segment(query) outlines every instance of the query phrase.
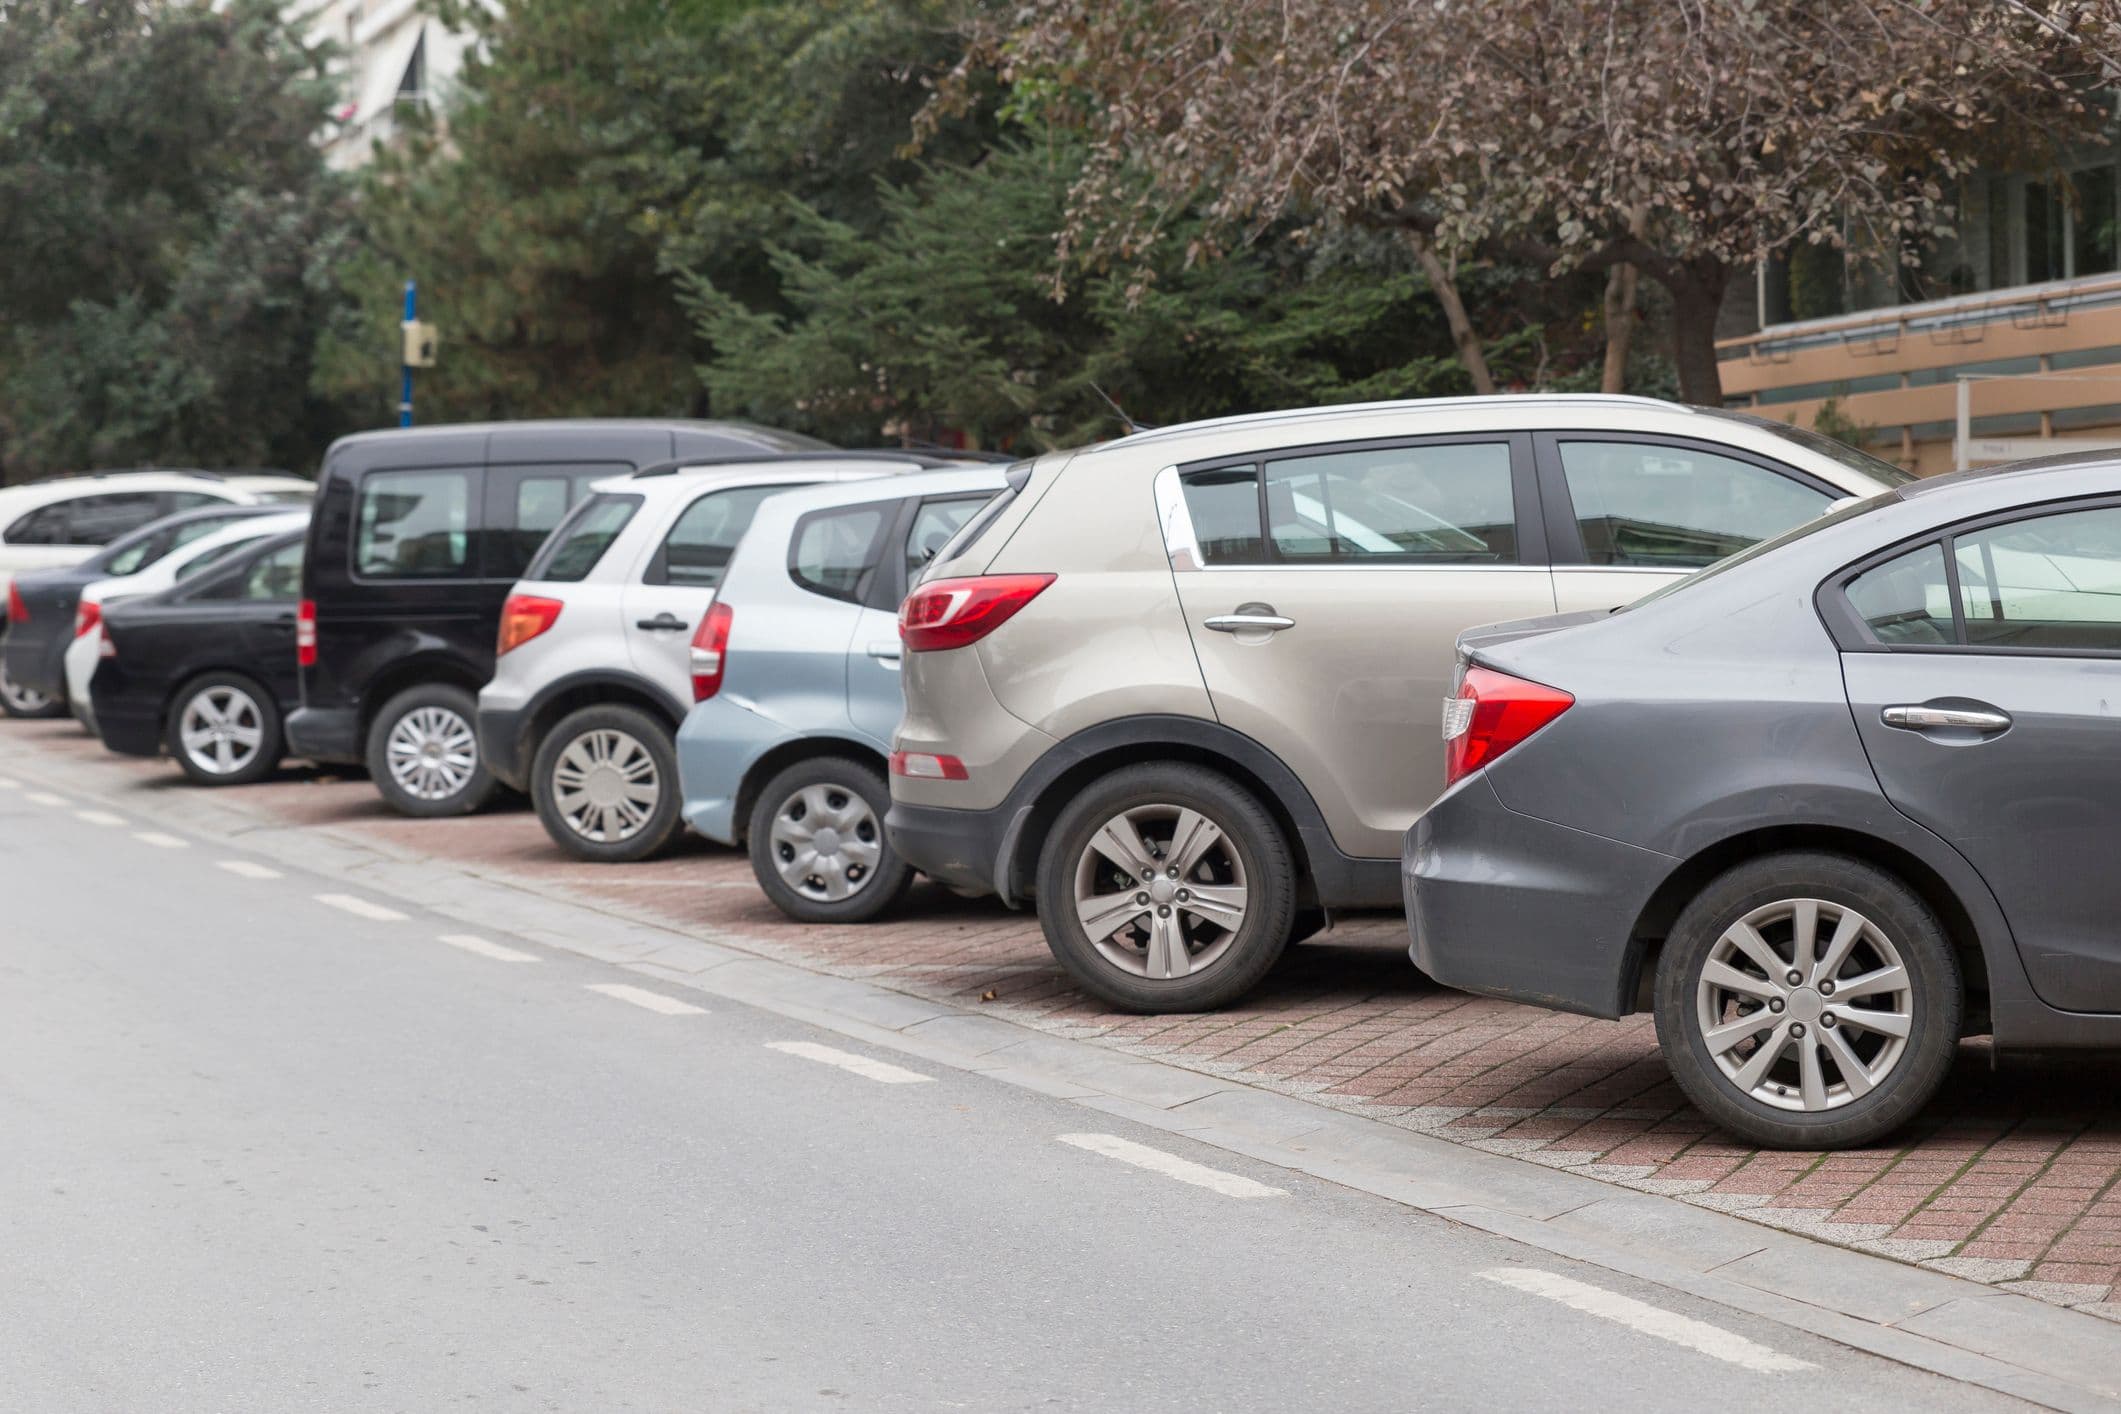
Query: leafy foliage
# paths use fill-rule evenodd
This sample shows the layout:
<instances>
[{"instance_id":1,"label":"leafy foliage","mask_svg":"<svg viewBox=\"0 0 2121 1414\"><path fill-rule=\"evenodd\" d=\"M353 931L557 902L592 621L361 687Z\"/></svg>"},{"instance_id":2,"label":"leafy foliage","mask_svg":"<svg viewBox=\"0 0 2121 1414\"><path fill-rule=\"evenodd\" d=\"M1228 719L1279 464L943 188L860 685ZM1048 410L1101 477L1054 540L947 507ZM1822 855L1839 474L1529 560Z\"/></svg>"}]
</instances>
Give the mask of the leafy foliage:
<instances>
[{"instance_id":1,"label":"leafy foliage","mask_svg":"<svg viewBox=\"0 0 2121 1414\"><path fill-rule=\"evenodd\" d=\"M0 6L0 247L10 251L0 270L0 466L17 475L113 464L300 465L343 416L308 388L314 345L341 302L332 271L351 241L345 190L327 174L313 138L326 125L330 93L320 55L306 49L286 30L269 0L232 0L224 6L145 0L8 0Z\"/></svg>"}]
</instances>

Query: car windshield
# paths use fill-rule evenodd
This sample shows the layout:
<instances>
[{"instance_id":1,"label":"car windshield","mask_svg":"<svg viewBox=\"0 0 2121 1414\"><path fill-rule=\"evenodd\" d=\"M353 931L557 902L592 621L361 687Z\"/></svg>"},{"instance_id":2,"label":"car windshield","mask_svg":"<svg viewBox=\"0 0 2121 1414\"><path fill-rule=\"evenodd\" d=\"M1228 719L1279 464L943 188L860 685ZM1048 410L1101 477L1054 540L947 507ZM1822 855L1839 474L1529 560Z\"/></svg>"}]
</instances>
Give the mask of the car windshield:
<instances>
[{"instance_id":1,"label":"car windshield","mask_svg":"<svg viewBox=\"0 0 2121 1414\"><path fill-rule=\"evenodd\" d=\"M1706 414L1762 429L1890 487L1897 487L1918 479L1914 473L1818 431L1755 414L1725 409L1700 408Z\"/></svg>"},{"instance_id":2,"label":"car windshield","mask_svg":"<svg viewBox=\"0 0 2121 1414\"><path fill-rule=\"evenodd\" d=\"M1872 512L1898 501L1897 490L1887 490L1859 500L1838 502L1825 512L1780 534L1758 542L1683 578L1677 579L1615 611L1634 609L1671 596L1765 554L1827 528Z\"/></svg>"}]
</instances>

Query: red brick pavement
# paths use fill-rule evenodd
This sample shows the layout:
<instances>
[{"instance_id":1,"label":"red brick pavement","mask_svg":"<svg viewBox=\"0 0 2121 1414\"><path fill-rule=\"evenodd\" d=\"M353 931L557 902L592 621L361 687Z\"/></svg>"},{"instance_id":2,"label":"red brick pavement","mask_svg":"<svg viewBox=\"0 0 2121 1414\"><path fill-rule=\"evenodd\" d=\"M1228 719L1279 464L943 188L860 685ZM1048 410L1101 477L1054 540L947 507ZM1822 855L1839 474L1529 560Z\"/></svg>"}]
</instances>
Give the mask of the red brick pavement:
<instances>
[{"instance_id":1,"label":"red brick pavement","mask_svg":"<svg viewBox=\"0 0 2121 1414\"><path fill-rule=\"evenodd\" d=\"M275 782L226 792L224 798L292 824L333 826L399 850L529 882L825 971L1002 1014L1015 1021L1289 1093L1452 1140L1701 1204L1809 1235L2001 1284L2121 1320L2121 1057L2014 1058L1997 1071L1985 1042L1967 1042L1940 1099L1891 1147L1834 1154L1757 1152L1716 1132L1682 1101L1663 1066L1648 1017L1603 1023L1446 991L1410 966L1398 918L1360 919L1293 950L1247 1005L1207 1016L1139 1017L1102 1012L1066 982L1029 916L920 885L892 920L862 927L804 927L787 922L758 894L743 856L693 840L672 857L633 866L586 866L561 856L522 807L454 821L409 821L391 814L365 782L291 769ZM70 724L9 723L0 735L0 758L36 755L120 766L110 779L121 790L189 789L172 767L108 757Z\"/></svg>"}]
</instances>

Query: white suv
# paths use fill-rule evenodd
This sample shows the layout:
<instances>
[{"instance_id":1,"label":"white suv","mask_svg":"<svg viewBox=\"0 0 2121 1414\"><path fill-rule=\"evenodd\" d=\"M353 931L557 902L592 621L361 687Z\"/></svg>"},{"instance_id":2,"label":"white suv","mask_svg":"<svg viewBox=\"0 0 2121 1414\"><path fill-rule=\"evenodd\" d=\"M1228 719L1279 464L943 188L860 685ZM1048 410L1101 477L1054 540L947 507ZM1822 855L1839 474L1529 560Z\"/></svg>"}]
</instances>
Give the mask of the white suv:
<instances>
[{"instance_id":1,"label":"white suv","mask_svg":"<svg viewBox=\"0 0 2121 1414\"><path fill-rule=\"evenodd\" d=\"M620 862L644 858L666 845L681 828L673 737L686 712L718 676L719 641L712 606L723 572L762 500L789 487L874 477L950 463L916 453L816 452L739 461L658 467L600 482L551 534L510 595L503 610L494 675L477 699L479 753L497 780L531 794L546 832L564 849L585 861Z\"/></svg>"},{"instance_id":2,"label":"white suv","mask_svg":"<svg viewBox=\"0 0 2121 1414\"><path fill-rule=\"evenodd\" d=\"M83 474L0 489L0 597L4 597L17 572L75 565L109 542L173 513L218 504L306 504L314 494L314 484L299 477L273 472L219 474L199 471L157 470ZM30 688L11 684L0 669L0 710L17 717L63 715L65 705Z\"/></svg>"}]
</instances>

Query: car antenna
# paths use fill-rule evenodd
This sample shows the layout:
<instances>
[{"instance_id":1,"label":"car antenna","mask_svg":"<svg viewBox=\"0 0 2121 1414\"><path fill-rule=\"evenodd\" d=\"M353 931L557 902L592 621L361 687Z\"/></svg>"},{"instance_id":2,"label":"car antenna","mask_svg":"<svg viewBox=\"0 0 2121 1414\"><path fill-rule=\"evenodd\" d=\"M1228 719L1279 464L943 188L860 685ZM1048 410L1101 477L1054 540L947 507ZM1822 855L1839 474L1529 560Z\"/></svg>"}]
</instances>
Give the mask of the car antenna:
<instances>
[{"instance_id":1,"label":"car antenna","mask_svg":"<svg viewBox=\"0 0 2121 1414\"><path fill-rule=\"evenodd\" d=\"M1151 425L1137 422L1112 398L1095 382L1091 381L1089 386L1120 420L1127 434L1157 430Z\"/></svg>"}]
</instances>

